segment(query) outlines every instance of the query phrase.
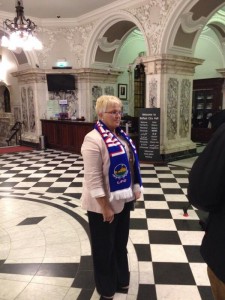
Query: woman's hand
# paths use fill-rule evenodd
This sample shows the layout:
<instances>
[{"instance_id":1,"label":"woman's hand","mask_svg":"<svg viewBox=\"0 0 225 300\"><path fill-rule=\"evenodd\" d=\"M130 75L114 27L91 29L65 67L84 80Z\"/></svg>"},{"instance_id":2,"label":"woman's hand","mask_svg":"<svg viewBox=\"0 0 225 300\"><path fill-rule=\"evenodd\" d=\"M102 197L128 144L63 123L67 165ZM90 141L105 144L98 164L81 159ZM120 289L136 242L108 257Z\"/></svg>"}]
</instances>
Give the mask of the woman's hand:
<instances>
[{"instance_id":1,"label":"woman's hand","mask_svg":"<svg viewBox=\"0 0 225 300\"><path fill-rule=\"evenodd\" d=\"M139 199L141 196L141 191L136 191L134 192L135 198L135 200Z\"/></svg>"},{"instance_id":2,"label":"woman's hand","mask_svg":"<svg viewBox=\"0 0 225 300\"><path fill-rule=\"evenodd\" d=\"M110 206L111 205L106 205L103 209L102 207L103 221L106 222L112 223L114 219L114 212Z\"/></svg>"},{"instance_id":3,"label":"woman's hand","mask_svg":"<svg viewBox=\"0 0 225 300\"><path fill-rule=\"evenodd\" d=\"M103 217L103 221L106 222L107 222L111 223L114 219L114 213L113 209L112 209L108 199L104 196L102 197L100 197L96 198L97 201L101 207Z\"/></svg>"}]
</instances>

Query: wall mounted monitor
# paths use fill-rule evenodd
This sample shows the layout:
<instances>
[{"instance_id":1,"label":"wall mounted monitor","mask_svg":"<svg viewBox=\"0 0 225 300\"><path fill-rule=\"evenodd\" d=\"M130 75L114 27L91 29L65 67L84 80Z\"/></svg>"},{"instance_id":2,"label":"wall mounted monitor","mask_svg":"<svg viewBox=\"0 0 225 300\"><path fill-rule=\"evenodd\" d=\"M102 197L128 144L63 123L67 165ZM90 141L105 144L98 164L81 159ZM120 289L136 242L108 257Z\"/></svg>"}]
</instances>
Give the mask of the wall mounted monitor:
<instances>
[{"instance_id":1,"label":"wall mounted monitor","mask_svg":"<svg viewBox=\"0 0 225 300\"><path fill-rule=\"evenodd\" d=\"M61 91L75 90L75 78L73 75L67 74L47 74L47 79L48 91L58 91L63 90Z\"/></svg>"}]
</instances>

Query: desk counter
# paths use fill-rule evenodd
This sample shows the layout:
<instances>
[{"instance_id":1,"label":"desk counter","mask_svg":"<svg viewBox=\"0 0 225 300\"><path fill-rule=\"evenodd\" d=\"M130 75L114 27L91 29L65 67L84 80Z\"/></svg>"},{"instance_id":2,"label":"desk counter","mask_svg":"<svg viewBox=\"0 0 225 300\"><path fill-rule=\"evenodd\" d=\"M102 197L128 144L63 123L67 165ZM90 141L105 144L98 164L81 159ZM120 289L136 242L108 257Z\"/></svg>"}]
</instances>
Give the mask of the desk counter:
<instances>
[{"instance_id":1,"label":"desk counter","mask_svg":"<svg viewBox=\"0 0 225 300\"><path fill-rule=\"evenodd\" d=\"M49 148L70 152L77 154L80 154L81 146L83 142L84 137L87 133L93 129L94 123L82 121L64 120L55 120L41 119L42 129L42 133L46 138L46 146Z\"/></svg>"}]
</instances>

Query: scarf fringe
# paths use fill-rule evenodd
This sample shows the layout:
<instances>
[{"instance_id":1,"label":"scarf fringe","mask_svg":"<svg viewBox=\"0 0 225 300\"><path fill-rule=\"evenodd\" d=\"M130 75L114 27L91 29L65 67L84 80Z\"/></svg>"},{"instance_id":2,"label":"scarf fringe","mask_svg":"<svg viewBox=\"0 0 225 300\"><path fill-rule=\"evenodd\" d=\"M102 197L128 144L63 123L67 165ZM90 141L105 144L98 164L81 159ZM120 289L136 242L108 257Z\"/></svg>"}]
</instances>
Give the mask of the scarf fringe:
<instances>
[{"instance_id":1,"label":"scarf fringe","mask_svg":"<svg viewBox=\"0 0 225 300\"><path fill-rule=\"evenodd\" d=\"M110 196L109 201L111 202L115 200L122 200L129 199L133 197L133 193L131 188L130 187L128 188L116 191L110 193Z\"/></svg>"}]
</instances>

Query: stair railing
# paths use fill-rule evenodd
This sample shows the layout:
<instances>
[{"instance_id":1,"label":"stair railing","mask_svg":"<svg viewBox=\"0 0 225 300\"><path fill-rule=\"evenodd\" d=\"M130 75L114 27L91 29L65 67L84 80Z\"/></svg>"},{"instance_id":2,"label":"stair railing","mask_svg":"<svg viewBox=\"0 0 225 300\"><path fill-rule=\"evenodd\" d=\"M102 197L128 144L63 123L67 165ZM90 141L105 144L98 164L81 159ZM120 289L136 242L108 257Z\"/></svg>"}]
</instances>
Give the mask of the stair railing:
<instances>
[{"instance_id":1,"label":"stair railing","mask_svg":"<svg viewBox=\"0 0 225 300\"><path fill-rule=\"evenodd\" d=\"M9 147L10 145L11 140L15 137L16 142L17 146L19 144L21 144L21 138L22 124L21 122L17 121L10 130L9 136L6 140L6 141L8 144Z\"/></svg>"}]
</instances>

